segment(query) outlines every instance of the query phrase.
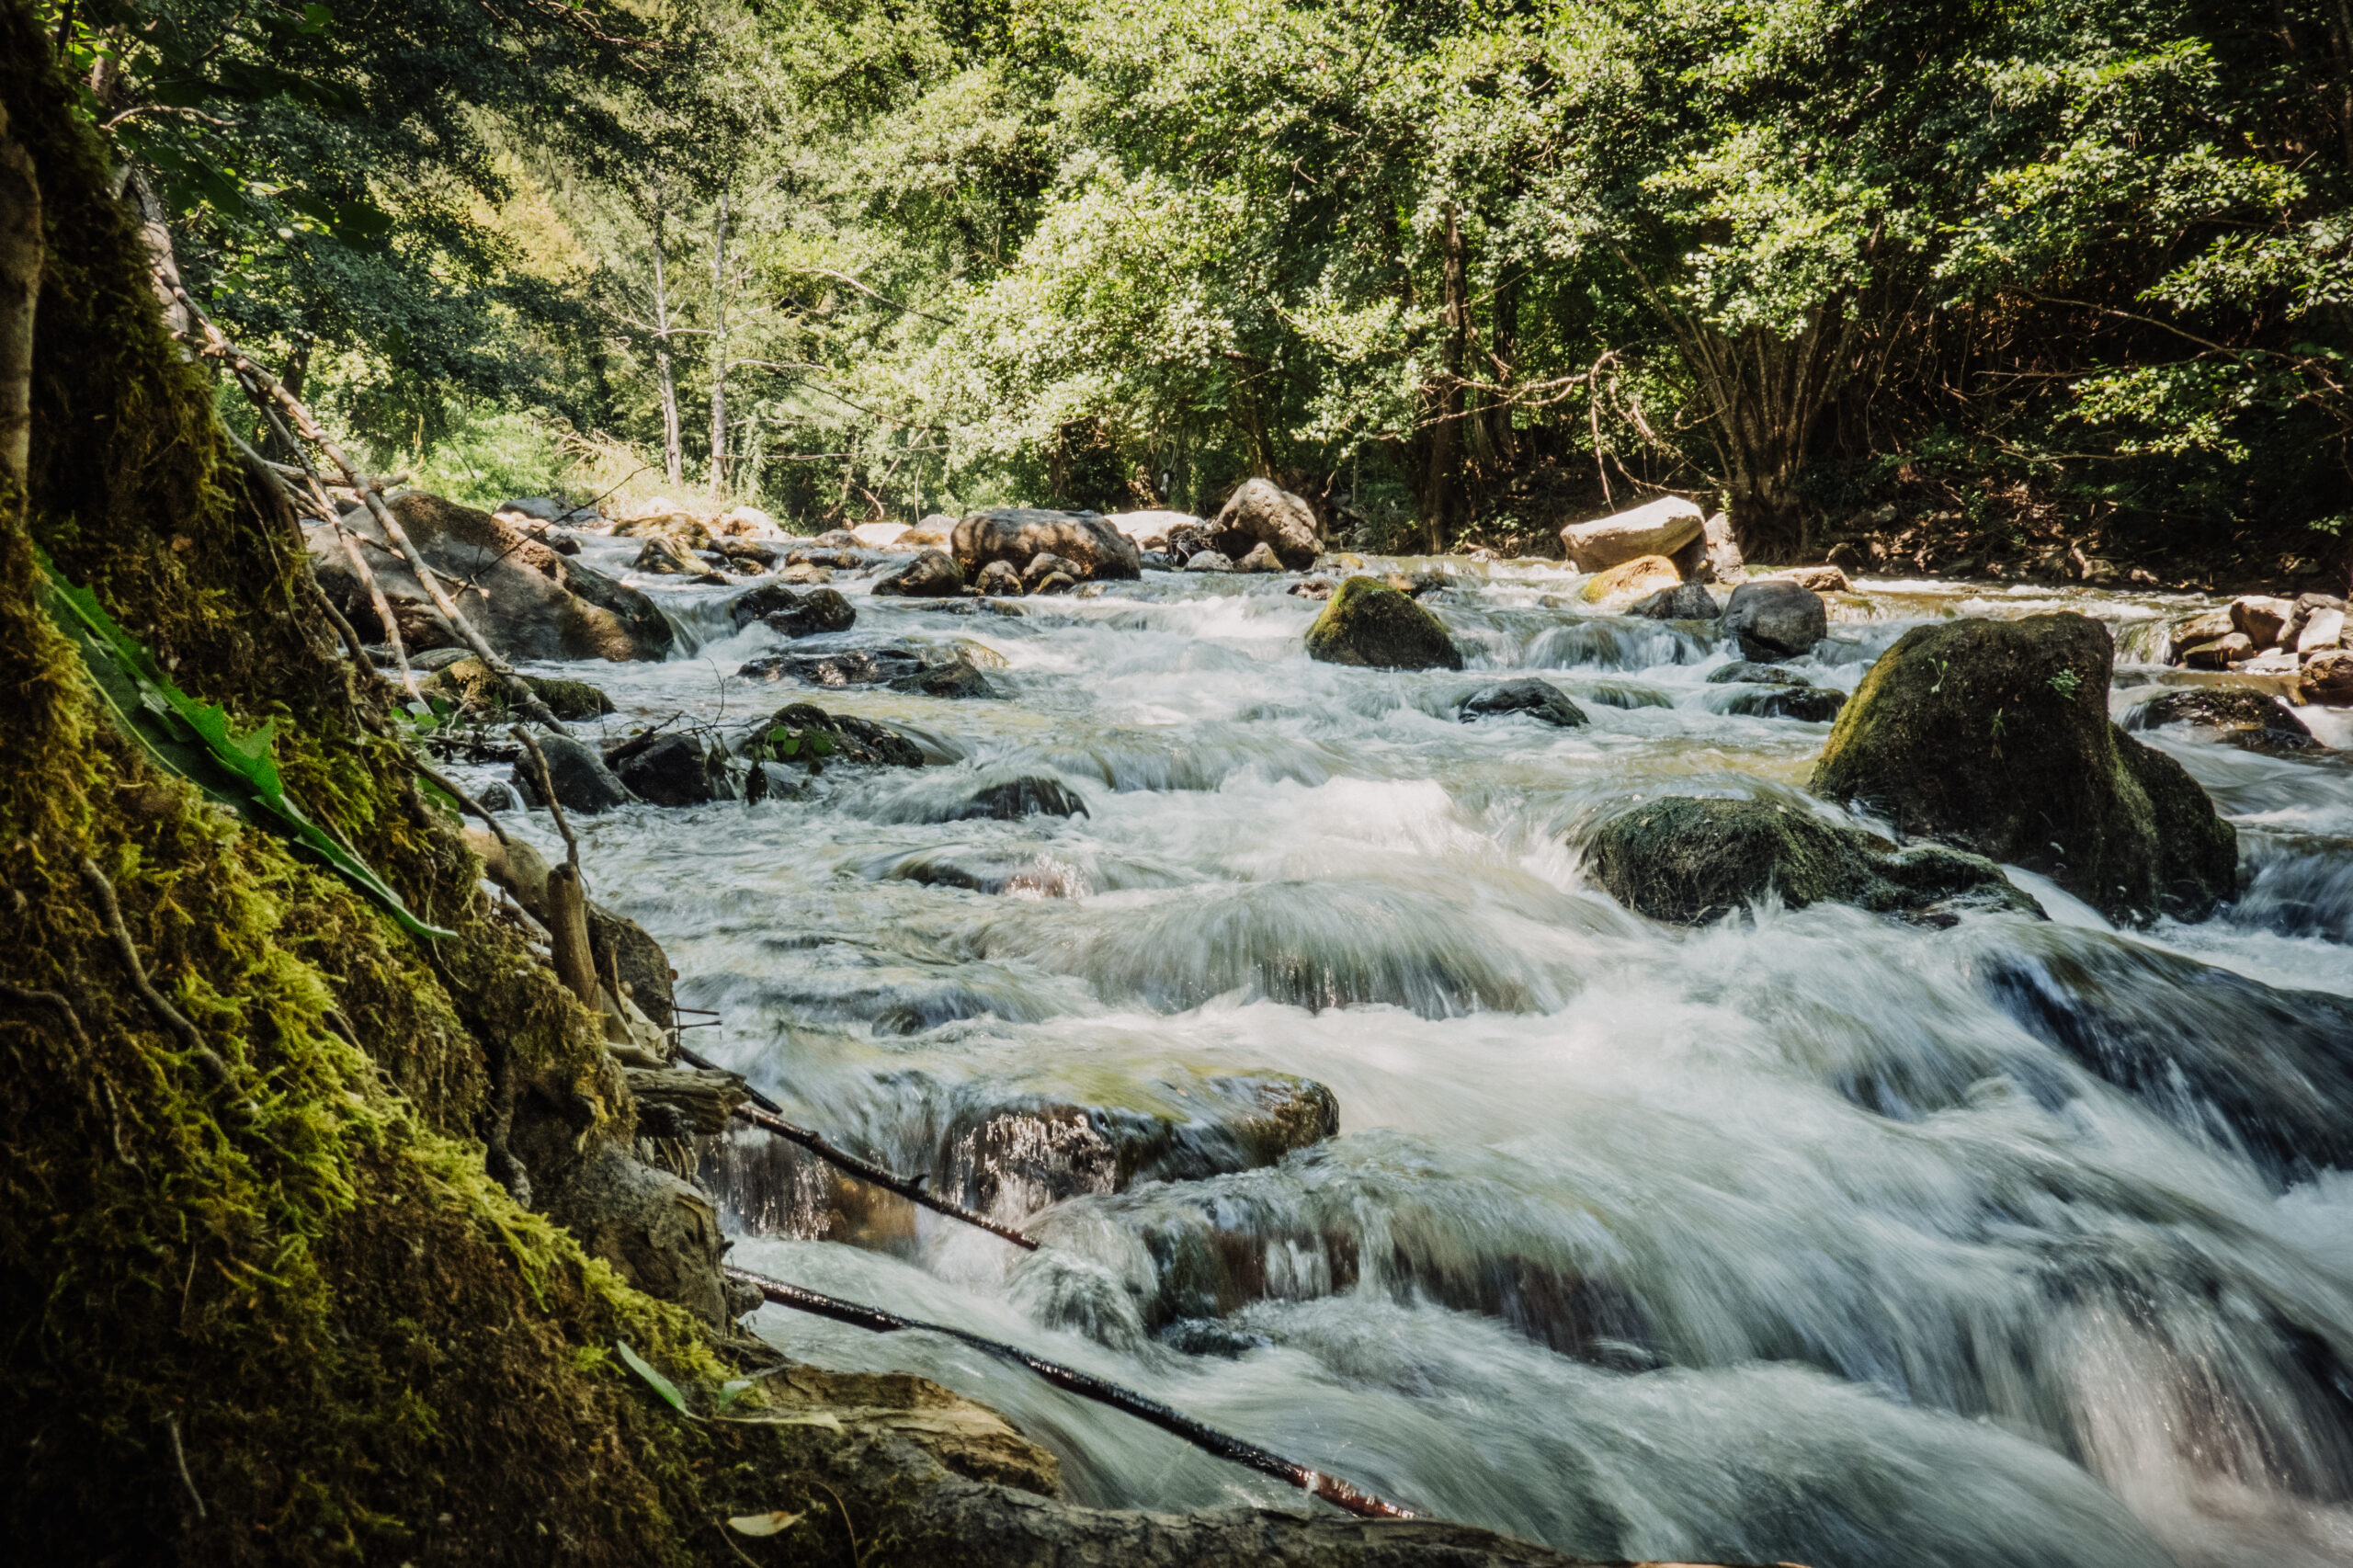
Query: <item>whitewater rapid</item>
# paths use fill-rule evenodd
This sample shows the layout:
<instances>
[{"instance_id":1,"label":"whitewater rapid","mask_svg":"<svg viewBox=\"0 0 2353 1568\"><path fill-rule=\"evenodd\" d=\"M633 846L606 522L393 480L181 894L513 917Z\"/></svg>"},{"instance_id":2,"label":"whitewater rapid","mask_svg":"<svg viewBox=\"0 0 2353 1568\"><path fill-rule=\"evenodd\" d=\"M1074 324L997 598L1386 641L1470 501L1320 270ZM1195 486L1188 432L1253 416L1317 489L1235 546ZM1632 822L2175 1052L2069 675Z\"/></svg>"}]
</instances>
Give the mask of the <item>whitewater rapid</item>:
<instances>
[{"instance_id":1,"label":"whitewater rapid","mask_svg":"<svg viewBox=\"0 0 2353 1568\"><path fill-rule=\"evenodd\" d=\"M928 1169L958 1113L1016 1100L1177 1111L1254 1073L1304 1075L1337 1097L1340 1134L1270 1166L1063 1199L1004 1181L995 1206L1048 1243L1034 1256L923 1212L861 1246L793 1237L790 1213L736 1215L735 1261L817 1290L1002 1338L1132 1386L1236 1434L1424 1509L1594 1556L1871 1564L2343 1564L2353 1538L2353 1176L2296 1168L2113 1086L2020 1024L2014 979L2099 965L2109 999L2184 1024L2185 1050L2222 1054L2272 1017L2179 957L2288 991L2353 994L2353 772L2343 755L2262 756L2177 727L2150 733L2240 825L2248 892L2213 921L2120 933L2045 881L2018 874L2054 917L1978 916L1933 931L1836 906L1762 907L1699 932L1641 920L1584 882L1574 837L1599 810L1644 794L1798 794L1829 726L1733 715L1708 674L1739 654L1707 633L1587 611L1562 567L1440 561L1449 586L1426 600L1465 649L1467 672L1374 672L1308 662L1301 637L1320 607L1272 578L1169 574L993 614L851 596L859 624L830 642L961 645L1004 697L966 701L735 678L777 637L728 629L729 589L651 585L692 648L664 665L563 666L615 698L608 735L680 714L729 727L797 699L900 727L935 759L918 771L830 767L804 799L619 810L578 824L594 894L654 932L680 975L678 999L720 1019L688 1039L808 1121L904 1170ZM1301 1504L1298 1495L939 1335L878 1335L768 1307L753 1326L795 1358L921 1373L998 1408L1058 1455L1074 1501L1161 1509ZM2141 664L2183 600L1865 582L1802 671L1850 690L1876 654L1923 617L2081 609L2118 631L2117 715L2167 675ZM1476 686L1519 674L1557 681L1593 722L1562 731L1519 717L1459 724L1452 707ZM1086 815L937 821L979 786L1028 776L1059 780ZM506 819L551 844L544 815Z\"/></svg>"}]
</instances>

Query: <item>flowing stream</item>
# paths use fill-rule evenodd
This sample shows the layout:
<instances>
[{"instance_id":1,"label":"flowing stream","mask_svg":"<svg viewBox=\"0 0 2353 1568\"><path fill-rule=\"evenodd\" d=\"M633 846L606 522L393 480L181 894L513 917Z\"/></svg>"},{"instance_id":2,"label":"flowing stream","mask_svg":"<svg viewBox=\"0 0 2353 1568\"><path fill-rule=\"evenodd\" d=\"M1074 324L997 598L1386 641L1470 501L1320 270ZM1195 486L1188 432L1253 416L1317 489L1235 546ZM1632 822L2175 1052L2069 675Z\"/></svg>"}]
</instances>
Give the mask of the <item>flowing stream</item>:
<instances>
[{"instance_id":1,"label":"flowing stream","mask_svg":"<svg viewBox=\"0 0 2353 1568\"><path fill-rule=\"evenodd\" d=\"M1301 638L1319 608L1276 578L1166 574L1004 612L852 597L858 627L792 645L963 642L1003 699L961 700L733 678L776 636L729 629L730 588L647 585L698 647L663 665L564 667L612 694L611 736L679 714L728 728L798 700L900 727L933 757L923 770L828 766L801 798L611 812L579 824L591 890L666 945L684 1002L721 1019L687 1038L814 1126L1023 1223L1049 1244L1034 1256L908 1206L831 1215L814 1166L739 1199L737 1262L814 1289L1024 1345L1416 1507L1593 1556L1881 1564L2341 1564L2353 1560L2353 1182L2193 1101L2245 1045L2353 1019L2311 994L2353 994L2353 771L2345 754L2260 756L2178 727L2152 732L2240 825L2248 890L2212 921L2121 933L2042 880L2015 872L2052 918L1983 915L1935 931L1836 906L1765 907L1697 932L1635 918L1583 881L1574 841L1598 811L1645 794L1800 794L1828 725L1735 716L1708 673L1740 655L1708 633L1587 611L1563 567L1447 560L1432 608L1470 657L1467 672L1384 673L1311 663ZM996 1407L1059 1455L1073 1501L1169 1510L1303 1499L941 1335L881 1335L767 1308L753 1326L799 1358L921 1373ZM2117 716L2172 674L2139 664L2184 600L1874 581L1835 608L1830 639L1797 668L1850 690L1876 654L1922 618L2081 609L2117 630ZM1036 1175L1087 1127L1038 1108L1071 1106L1162 1134L1140 1179L1061 1195ZM1246 1169L1227 1130L1287 1074L1329 1086L1339 1135ZM1460 724L1451 709L1477 685L1529 673L1556 681L1593 721L1565 731L1518 716ZM2134 1031L2179 1057L2169 1085L2115 1087L2063 1046ZM1086 814L944 821L985 784L1057 779ZM2256 1088L2291 1099L2353 1136L2353 1109L2299 1079ZM1006 1105L1040 1112L995 1140L959 1135ZM544 814L507 819L552 845Z\"/></svg>"}]
</instances>

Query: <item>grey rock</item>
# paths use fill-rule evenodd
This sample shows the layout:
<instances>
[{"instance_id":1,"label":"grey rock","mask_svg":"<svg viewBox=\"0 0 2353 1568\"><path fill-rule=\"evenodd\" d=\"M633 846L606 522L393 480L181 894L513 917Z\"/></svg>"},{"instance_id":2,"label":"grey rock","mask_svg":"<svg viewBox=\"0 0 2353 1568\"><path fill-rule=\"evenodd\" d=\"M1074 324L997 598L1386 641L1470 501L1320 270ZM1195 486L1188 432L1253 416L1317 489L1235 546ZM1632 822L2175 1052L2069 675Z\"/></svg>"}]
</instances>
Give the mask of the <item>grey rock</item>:
<instances>
[{"instance_id":1,"label":"grey rock","mask_svg":"<svg viewBox=\"0 0 2353 1568\"><path fill-rule=\"evenodd\" d=\"M1714 597L1702 584L1687 582L1673 588L1659 590L1630 606L1626 613L1663 620L1716 619L1722 612Z\"/></svg>"},{"instance_id":2,"label":"grey rock","mask_svg":"<svg viewBox=\"0 0 2353 1568\"><path fill-rule=\"evenodd\" d=\"M1032 593L1038 591L1036 585L1050 575L1059 574L1075 582L1085 577L1085 570L1077 563L1046 551L1035 556L1021 569L1020 578Z\"/></svg>"},{"instance_id":3,"label":"grey rock","mask_svg":"<svg viewBox=\"0 0 2353 1568\"><path fill-rule=\"evenodd\" d=\"M1025 592L1021 574L1009 562L993 561L982 569L974 585L981 595L994 597L1018 597Z\"/></svg>"},{"instance_id":4,"label":"grey rock","mask_svg":"<svg viewBox=\"0 0 2353 1568\"><path fill-rule=\"evenodd\" d=\"M1022 569L1042 551L1061 557L1079 568L1075 574L1088 580L1139 577L1142 555L1137 546L1096 512L1073 513L1034 508L998 508L971 513L955 526L952 549L957 563L968 576L976 574L990 562L1002 560Z\"/></svg>"},{"instance_id":5,"label":"grey rock","mask_svg":"<svg viewBox=\"0 0 2353 1568\"><path fill-rule=\"evenodd\" d=\"M1210 545L1233 559L1246 559L1257 548L1263 546L1278 560L1276 569L1303 570L1313 565L1319 550L1320 531L1312 507L1302 498L1281 489L1266 478L1252 478L1237 487L1209 526Z\"/></svg>"},{"instance_id":6,"label":"grey rock","mask_svg":"<svg viewBox=\"0 0 2353 1568\"><path fill-rule=\"evenodd\" d=\"M1799 656L1810 651L1826 633L1827 613L1819 594L1786 580L1751 580L1736 588L1724 607L1722 619L1724 630L1736 636L1746 657L1756 662L1769 662Z\"/></svg>"},{"instance_id":7,"label":"grey rock","mask_svg":"<svg viewBox=\"0 0 2353 1568\"><path fill-rule=\"evenodd\" d=\"M595 814L626 803L635 798L595 749L572 735L542 731L535 738L545 761L557 800L569 813ZM535 782L528 756L517 759L510 781L525 802L535 809L545 806Z\"/></svg>"},{"instance_id":8,"label":"grey rock","mask_svg":"<svg viewBox=\"0 0 2353 1568\"><path fill-rule=\"evenodd\" d=\"M912 560L876 582L871 591L875 597L953 597L961 594L965 579L957 561L942 551L927 549L918 551Z\"/></svg>"},{"instance_id":9,"label":"grey rock","mask_svg":"<svg viewBox=\"0 0 2353 1568\"><path fill-rule=\"evenodd\" d=\"M572 1232L590 1254L610 1264L625 1282L658 1299L680 1304L709 1324L721 1326L731 1321L731 1302L719 1265L727 1246L710 1200L693 1186L603 1144L580 1164L547 1200L548 1215Z\"/></svg>"},{"instance_id":10,"label":"grey rock","mask_svg":"<svg viewBox=\"0 0 2353 1568\"><path fill-rule=\"evenodd\" d=\"M755 588L729 603L730 618L738 630L757 619L785 637L795 638L849 630L856 622L856 609L843 595L829 587L816 587L803 593L780 584L767 584Z\"/></svg>"},{"instance_id":11,"label":"grey rock","mask_svg":"<svg viewBox=\"0 0 2353 1568\"><path fill-rule=\"evenodd\" d=\"M1536 677L1483 687L1462 700L1459 712L1460 722L1470 722L1479 718L1517 713L1558 727L1576 727L1589 723L1587 716L1563 693L1551 684Z\"/></svg>"},{"instance_id":12,"label":"grey rock","mask_svg":"<svg viewBox=\"0 0 2353 1568\"><path fill-rule=\"evenodd\" d=\"M1276 573L1285 570L1284 563L1271 546L1262 542L1256 545L1234 563L1236 571L1250 573Z\"/></svg>"},{"instance_id":13,"label":"grey rock","mask_svg":"<svg viewBox=\"0 0 2353 1568\"><path fill-rule=\"evenodd\" d=\"M1186 562L1185 569L1188 571L1227 573L1234 570L1234 563L1222 552L1209 549L1204 549L1192 554Z\"/></svg>"},{"instance_id":14,"label":"grey rock","mask_svg":"<svg viewBox=\"0 0 2353 1568\"><path fill-rule=\"evenodd\" d=\"M1809 686L1779 686L1735 694L1726 709L1729 713L1753 717L1793 720L1811 722L1827 722L1836 719L1847 699L1845 692Z\"/></svg>"},{"instance_id":15,"label":"grey rock","mask_svg":"<svg viewBox=\"0 0 2353 1568\"><path fill-rule=\"evenodd\" d=\"M1801 673L1768 664L1737 661L1721 667L1707 677L1711 684L1749 683L1800 687L1813 686L1812 678Z\"/></svg>"},{"instance_id":16,"label":"grey rock","mask_svg":"<svg viewBox=\"0 0 2353 1568\"><path fill-rule=\"evenodd\" d=\"M476 794L477 803L494 812L519 809L520 801L514 790L505 781L494 780Z\"/></svg>"},{"instance_id":17,"label":"grey rock","mask_svg":"<svg viewBox=\"0 0 2353 1568\"><path fill-rule=\"evenodd\" d=\"M677 807L706 803L721 797L723 776L716 767L716 759L699 740L684 733L671 732L624 744L608 754L607 761L621 782L638 797L656 806Z\"/></svg>"}]
</instances>

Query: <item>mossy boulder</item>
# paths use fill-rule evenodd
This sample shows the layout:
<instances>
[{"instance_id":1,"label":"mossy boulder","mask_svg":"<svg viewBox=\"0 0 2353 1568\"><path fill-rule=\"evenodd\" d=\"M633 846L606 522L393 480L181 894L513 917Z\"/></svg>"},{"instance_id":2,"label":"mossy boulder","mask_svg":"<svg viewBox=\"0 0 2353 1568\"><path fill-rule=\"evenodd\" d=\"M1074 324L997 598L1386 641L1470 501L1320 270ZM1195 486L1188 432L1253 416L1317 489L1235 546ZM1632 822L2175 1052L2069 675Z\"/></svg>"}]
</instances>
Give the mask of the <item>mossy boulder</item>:
<instances>
[{"instance_id":1,"label":"mossy boulder","mask_svg":"<svg viewBox=\"0 0 2353 1568\"><path fill-rule=\"evenodd\" d=\"M1334 593L1306 635L1306 649L1311 658L1331 664L1394 669L1463 668L1463 659L1441 623L1406 594L1367 575L1347 577Z\"/></svg>"},{"instance_id":2,"label":"mossy boulder","mask_svg":"<svg viewBox=\"0 0 2353 1568\"><path fill-rule=\"evenodd\" d=\"M1584 843L1586 869L1596 884L1634 912L1672 924L1699 924L1722 916L1775 891L1790 908L1836 901L1930 925L1949 925L1965 910L2037 912L2037 906L1988 859L1933 846L1903 850L1860 829L1827 821L1802 805L1772 801L1667 797L1629 807L1601 821Z\"/></svg>"},{"instance_id":3,"label":"mossy boulder","mask_svg":"<svg viewBox=\"0 0 2353 1568\"><path fill-rule=\"evenodd\" d=\"M457 704L460 717L478 723L504 720L512 705L512 695L506 683L477 658L464 658L446 665L419 684L427 698L440 698ZM585 681L524 676L522 680L561 722L571 722L614 713L616 707L605 691Z\"/></svg>"},{"instance_id":4,"label":"mossy boulder","mask_svg":"<svg viewBox=\"0 0 2353 1568\"><path fill-rule=\"evenodd\" d=\"M2017 620L1967 619L1915 628L1881 657L1840 715L1813 775L1811 789L1826 799L1862 803L1905 835L1934 837L2047 874L2113 919L2144 923L2161 913L2200 918L2235 889L2236 835L2178 763L2140 744L2109 721L2107 708L2114 646L2105 625L2076 614L2045 614Z\"/></svg>"}]
</instances>

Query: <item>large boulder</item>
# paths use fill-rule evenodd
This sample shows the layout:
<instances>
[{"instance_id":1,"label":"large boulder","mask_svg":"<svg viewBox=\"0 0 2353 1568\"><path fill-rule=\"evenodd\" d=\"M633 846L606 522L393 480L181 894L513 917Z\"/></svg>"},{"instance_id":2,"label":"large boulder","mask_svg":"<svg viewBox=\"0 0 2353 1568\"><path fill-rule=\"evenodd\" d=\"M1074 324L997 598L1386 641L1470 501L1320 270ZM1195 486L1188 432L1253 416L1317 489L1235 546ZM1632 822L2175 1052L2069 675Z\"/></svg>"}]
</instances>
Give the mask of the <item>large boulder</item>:
<instances>
[{"instance_id":1,"label":"large boulder","mask_svg":"<svg viewBox=\"0 0 2353 1568\"><path fill-rule=\"evenodd\" d=\"M1166 546L1171 530L1179 528L1200 529L1205 527L1203 519L1190 514L1168 510L1152 509L1106 515L1105 520L1136 545L1140 551L1162 550Z\"/></svg>"},{"instance_id":2,"label":"large boulder","mask_svg":"<svg viewBox=\"0 0 2353 1568\"><path fill-rule=\"evenodd\" d=\"M660 659L671 650L675 633L649 597L568 558L509 523L433 495L414 492L390 502L390 509L426 562L454 597L494 652L509 660ZM364 509L344 513L340 526L357 537L370 572L390 603L404 641L411 649L451 646L462 641L447 628L406 562ZM304 525L304 541L320 583L366 642L384 641L384 632L369 595L351 572L333 525L313 521Z\"/></svg>"},{"instance_id":3,"label":"large boulder","mask_svg":"<svg viewBox=\"0 0 2353 1568\"><path fill-rule=\"evenodd\" d=\"M1827 614L1821 597L1814 592L1785 578L1748 581L1736 588L1723 608L1722 629L1736 636L1747 660L1768 662L1803 655L1826 634Z\"/></svg>"},{"instance_id":4,"label":"large boulder","mask_svg":"<svg viewBox=\"0 0 2353 1568\"><path fill-rule=\"evenodd\" d=\"M1705 551L1702 508L1686 498L1668 496L1609 517L1564 526L1559 533L1567 559L1581 572L1598 573L1644 556L1677 557L1680 552L1691 552L1695 562Z\"/></svg>"},{"instance_id":5,"label":"large boulder","mask_svg":"<svg viewBox=\"0 0 2353 1568\"><path fill-rule=\"evenodd\" d=\"M876 597L954 597L961 595L965 578L955 559L937 549L923 549L905 564L877 581L870 592Z\"/></svg>"},{"instance_id":6,"label":"large boulder","mask_svg":"<svg viewBox=\"0 0 2353 1568\"><path fill-rule=\"evenodd\" d=\"M1683 574L1675 562L1663 555L1643 555L1599 571L1579 586L1579 597L1587 603L1612 608L1623 608L1677 588L1683 583Z\"/></svg>"},{"instance_id":7,"label":"large boulder","mask_svg":"<svg viewBox=\"0 0 2353 1568\"><path fill-rule=\"evenodd\" d=\"M1626 808L1601 821L1584 843L1586 870L1593 881L1627 907L1653 918L1677 924L1699 924L1732 913L1773 892L1790 908L1836 901L1927 924L1948 925L1967 910L2039 913L2032 900L2012 885L1991 860L1932 846L1904 850L1860 829L1825 820L1802 805L1769 801L1665 797Z\"/></svg>"},{"instance_id":8,"label":"large boulder","mask_svg":"<svg viewBox=\"0 0 2353 1568\"><path fill-rule=\"evenodd\" d=\"M2255 750L2303 750L2319 744L2315 737L2293 710L2266 691L2242 687L2201 686L2171 689L2136 707L2124 717L2127 730L2143 730L2176 724L2216 729L2230 742Z\"/></svg>"},{"instance_id":9,"label":"large boulder","mask_svg":"<svg viewBox=\"0 0 2353 1568\"><path fill-rule=\"evenodd\" d=\"M1705 585L1689 581L1672 587L1663 587L1629 606L1627 613L1658 619L1712 619L1721 617L1722 608Z\"/></svg>"},{"instance_id":10,"label":"large boulder","mask_svg":"<svg viewBox=\"0 0 2353 1568\"><path fill-rule=\"evenodd\" d=\"M1863 803L1904 835L1937 837L2044 873L2114 919L2145 922L2162 912L2200 918L2235 889L2236 835L2177 762L2142 744L2111 722L2107 710L2114 646L2105 625L2076 614L2046 614L2018 620L1964 619L1914 628L1880 657L1841 714L1813 772L1811 789L1828 799Z\"/></svg>"},{"instance_id":11,"label":"large boulder","mask_svg":"<svg viewBox=\"0 0 2353 1568\"><path fill-rule=\"evenodd\" d=\"M1313 510L1304 500L1263 478L1253 478L1237 488L1210 524L1211 546L1239 562L1259 545L1267 545L1285 569L1303 570L1313 564L1320 549L1319 531Z\"/></svg>"},{"instance_id":12,"label":"large boulder","mask_svg":"<svg viewBox=\"0 0 2353 1568\"><path fill-rule=\"evenodd\" d=\"M1029 508L998 508L970 513L957 524L952 538L952 553L966 580L972 580L989 562L1005 561L1019 571L1040 552L1055 554L1081 566L1089 579L1140 578L1142 551L1098 514Z\"/></svg>"},{"instance_id":13,"label":"large boulder","mask_svg":"<svg viewBox=\"0 0 2353 1568\"><path fill-rule=\"evenodd\" d=\"M1463 668L1463 659L1441 623L1406 594L1369 576L1352 576L1340 584L1306 635L1306 649L1311 658L1330 664L1400 669Z\"/></svg>"},{"instance_id":14,"label":"large boulder","mask_svg":"<svg viewBox=\"0 0 2353 1568\"><path fill-rule=\"evenodd\" d=\"M728 791L723 756L693 734L675 731L635 737L608 751L604 759L622 783L636 796L656 806L679 807L710 802Z\"/></svg>"}]
</instances>

